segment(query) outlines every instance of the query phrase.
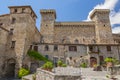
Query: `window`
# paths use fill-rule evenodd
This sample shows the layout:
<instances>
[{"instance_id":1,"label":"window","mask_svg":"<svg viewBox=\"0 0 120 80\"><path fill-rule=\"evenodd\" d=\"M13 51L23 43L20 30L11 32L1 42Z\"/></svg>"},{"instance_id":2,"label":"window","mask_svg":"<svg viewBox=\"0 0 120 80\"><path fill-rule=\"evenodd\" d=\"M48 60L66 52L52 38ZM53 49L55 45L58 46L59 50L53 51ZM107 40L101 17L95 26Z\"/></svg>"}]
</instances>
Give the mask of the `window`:
<instances>
[{"instance_id":1,"label":"window","mask_svg":"<svg viewBox=\"0 0 120 80\"><path fill-rule=\"evenodd\" d=\"M89 51L93 51L93 46L89 46Z\"/></svg>"},{"instance_id":2,"label":"window","mask_svg":"<svg viewBox=\"0 0 120 80\"><path fill-rule=\"evenodd\" d=\"M107 51L111 51L111 46L107 46Z\"/></svg>"},{"instance_id":3,"label":"window","mask_svg":"<svg viewBox=\"0 0 120 80\"><path fill-rule=\"evenodd\" d=\"M69 51L77 51L77 47L75 46L69 46Z\"/></svg>"},{"instance_id":4,"label":"window","mask_svg":"<svg viewBox=\"0 0 120 80\"><path fill-rule=\"evenodd\" d=\"M16 18L12 18L11 24L14 24L16 20Z\"/></svg>"},{"instance_id":5,"label":"window","mask_svg":"<svg viewBox=\"0 0 120 80\"><path fill-rule=\"evenodd\" d=\"M26 12L25 11L25 8L22 8L22 13Z\"/></svg>"},{"instance_id":6,"label":"window","mask_svg":"<svg viewBox=\"0 0 120 80\"><path fill-rule=\"evenodd\" d=\"M30 45L29 50L32 50L32 45Z\"/></svg>"},{"instance_id":7,"label":"window","mask_svg":"<svg viewBox=\"0 0 120 80\"><path fill-rule=\"evenodd\" d=\"M119 43L120 45L120 42L118 42Z\"/></svg>"},{"instance_id":8,"label":"window","mask_svg":"<svg viewBox=\"0 0 120 80\"><path fill-rule=\"evenodd\" d=\"M106 26L104 23L104 28Z\"/></svg>"},{"instance_id":9,"label":"window","mask_svg":"<svg viewBox=\"0 0 120 80\"><path fill-rule=\"evenodd\" d=\"M78 39L77 39L73 42L75 43L79 43Z\"/></svg>"},{"instance_id":10,"label":"window","mask_svg":"<svg viewBox=\"0 0 120 80\"><path fill-rule=\"evenodd\" d=\"M45 55L46 58L49 59L49 55Z\"/></svg>"},{"instance_id":11,"label":"window","mask_svg":"<svg viewBox=\"0 0 120 80\"><path fill-rule=\"evenodd\" d=\"M38 46L34 46L34 50L37 51L38 51Z\"/></svg>"},{"instance_id":12,"label":"window","mask_svg":"<svg viewBox=\"0 0 120 80\"><path fill-rule=\"evenodd\" d=\"M49 50L49 46L47 45L45 45L45 51L48 51Z\"/></svg>"},{"instance_id":13,"label":"window","mask_svg":"<svg viewBox=\"0 0 120 80\"><path fill-rule=\"evenodd\" d=\"M0 23L0 26L4 25L2 24L4 23Z\"/></svg>"},{"instance_id":14,"label":"window","mask_svg":"<svg viewBox=\"0 0 120 80\"><path fill-rule=\"evenodd\" d=\"M15 42L17 41L12 41L11 44L11 48L15 48Z\"/></svg>"},{"instance_id":15,"label":"window","mask_svg":"<svg viewBox=\"0 0 120 80\"><path fill-rule=\"evenodd\" d=\"M54 51L58 51L58 45L54 45Z\"/></svg>"},{"instance_id":16,"label":"window","mask_svg":"<svg viewBox=\"0 0 120 80\"><path fill-rule=\"evenodd\" d=\"M83 42L85 42L85 39L83 37Z\"/></svg>"},{"instance_id":17,"label":"window","mask_svg":"<svg viewBox=\"0 0 120 80\"><path fill-rule=\"evenodd\" d=\"M13 30L15 29L11 28L9 32L10 35L13 35Z\"/></svg>"},{"instance_id":18,"label":"window","mask_svg":"<svg viewBox=\"0 0 120 80\"><path fill-rule=\"evenodd\" d=\"M14 12L17 13L17 9L14 9Z\"/></svg>"}]
</instances>

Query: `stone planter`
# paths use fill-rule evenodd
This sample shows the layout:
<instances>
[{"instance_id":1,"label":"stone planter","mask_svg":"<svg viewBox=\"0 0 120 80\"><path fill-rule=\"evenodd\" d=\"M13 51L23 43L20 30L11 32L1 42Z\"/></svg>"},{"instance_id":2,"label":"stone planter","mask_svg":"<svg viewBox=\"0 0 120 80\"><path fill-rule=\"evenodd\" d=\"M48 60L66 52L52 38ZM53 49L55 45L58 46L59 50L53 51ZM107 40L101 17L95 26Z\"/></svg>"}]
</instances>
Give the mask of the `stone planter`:
<instances>
[{"instance_id":1,"label":"stone planter","mask_svg":"<svg viewBox=\"0 0 120 80\"><path fill-rule=\"evenodd\" d=\"M113 67L114 66L113 62L107 62L107 67Z\"/></svg>"}]
</instances>

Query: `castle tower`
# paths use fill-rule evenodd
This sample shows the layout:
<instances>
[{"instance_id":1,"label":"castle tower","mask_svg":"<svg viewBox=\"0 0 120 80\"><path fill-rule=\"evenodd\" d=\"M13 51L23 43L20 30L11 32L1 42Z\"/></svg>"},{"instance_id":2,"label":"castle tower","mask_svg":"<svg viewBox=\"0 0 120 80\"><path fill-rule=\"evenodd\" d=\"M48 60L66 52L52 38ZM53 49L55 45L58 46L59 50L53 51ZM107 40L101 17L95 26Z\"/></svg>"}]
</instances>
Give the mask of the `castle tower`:
<instances>
[{"instance_id":1,"label":"castle tower","mask_svg":"<svg viewBox=\"0 0 120 80\"><path fill-rule=\"evenodd\" d=\"M40 42L45 43L53 43L54 33L54 23L56 18L56 14L55 10L50 10L52 9L46 10L44 9L40 11L42 19L41 17L41 27L40 31L42 36L42 41Z\"/></svg>"},{"instance_id":2,"label":"castle tower","mask_svg":"<svg viewBox=\"0 0 120 80\"><path fill-rule=\"evenodd\" d=\"M11 19L9 20L9 24L6 28L12 32L12 39L8 45L7 48L6 55L10 55L6 57L8 58L6 59L12 59L10 58L14 59L15 69L15 74L16 76L18 72L17 72L19 68L21 68L25 62L26 64L29 62L24 61L26 55L28 50L29 50L30 45L34 42L37 41L35 42L39 42L40 36L40 34L36 27L36 24L35 24L37 16L36 15L30 6L10 6L9 9L10 9L10 13L8 19ZM36 37L37 39L34 38Z\"/></svg>"},{"instance_id":3,"label":"castle tower","mask_svg":"<svg viewBox=\"0 0 120 80\"><path fill-rule=\"evenodd\" d=\"M112 31L110 22L109 17L110 10L106 9L95 9L90 16L91 20L95 22L95 29L96 33L95 31L96 35L96 42L98 43L109 44L110 42L110 44L114 43L112 35Z\"/></svg>"}]
</instances>

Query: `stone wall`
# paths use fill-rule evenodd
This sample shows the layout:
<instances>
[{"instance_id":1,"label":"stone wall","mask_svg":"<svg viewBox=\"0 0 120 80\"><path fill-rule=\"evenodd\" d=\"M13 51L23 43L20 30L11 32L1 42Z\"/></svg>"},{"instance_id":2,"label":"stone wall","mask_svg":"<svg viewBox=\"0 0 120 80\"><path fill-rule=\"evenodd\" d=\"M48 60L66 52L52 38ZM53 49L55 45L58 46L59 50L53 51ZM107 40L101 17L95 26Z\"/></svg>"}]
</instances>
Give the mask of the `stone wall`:
<instances>
[{"instance_id":1,"label":"stone wall","mask_svg":"<svg viewBox=\"0 0 120 80\"><path fill-rule=\"evenodd\" d=\"M99 46L93 46L94 48L92 52L94 53L90 55L92 56L93 55L99 56L97 55L102 56L105 58L108 57L112 57L118 59L119 60L120 59L119 56L120 53L119 52L118 53L119 49L118 45L114 46L116 45L111 46L111 51L107 51L107 50L106 46L108 45L103 45ZM95 52L98 52L98 47L99 49L99 54L96 53L95 55Z\"/></svg>"},{"instance_id":2,"label":"stone wall","mask_svg":"<svg viewBox=\"0 0 120 80\"><path fill-rule=\"evenodd\" d=\"M90 66L90 58L93 57L97 59L97 64L100 64L98 63L103 62L104 59L108 57L112 57L118 59L116 60L120 60L120 46L118 45L107 45L103 44L105 45L101 44L102 45L98 44L100 45L95 44L91 45L84 45L78 44L80 45L76 44L67 44L69 45L65 44L67 45L62 44L58 44L58 50L56 51L54 51L54 45L57 45L55 44L39 44L38 47L38 53L39 51L42 55L46 56L47 55L49 59L50 59L54 60L52 59L57 58L56 60L60 59L64 61L65 60L70 57L72 57L73 62L75 59L75 61L79 60L81 56L86 60L87 60L87 61L89 64L88 66ZM77 51L69 51L69 46L75 46L77 47ZM47 51L45 50L45 46L47 45L49 46L49 50ZM111 47L111 51L109 51L107 50L107 46ZM101 61L100 60L100 56L103 57L103 60ZM92 46L92 51L90 51L90 48L88 47Z\"/></svg>"},{"instance_id":3,"label":"stone wall","mask_svg":"<svg viewBox=\"0 0 120 80\"><path fill-rule=\"evenodd\" d=\"M113 34L114 43L116 43L120 44L120 34Z\"/></svg>"},{"instance_id":4,"label":"stone wall","mask_svg":"<svg viewBox=\"0 0 120 80\"><path fill-rule=\"evenodd\" d=\"M73 69L75 68L70 68L69 70L66 68L61 68L56 72L54 73L55 72L50 72L45 70L39 69L37 69L36 80L81 80L81 76L79 72L79 74L74 73L74 74L70 74L72 72L73 73L72 70L73 71L77 71ZM65 72L64 71L69 71L70 73L69 74ZM62 73L58 73L61 71ZM63 69L65 70L62 71L62 69ZM77 72L79 71L78 69Z\"/></svg>"},{"instance_id":5,"label":"stone wall","mask_svg":"<svg viewBox=\"0 0 120 80\"><path fill-rule=\"evenodd\" d=\"M94 41L95 39L95 28L93 23L93 25L89 24L89 21L87 24L87 22L83 24L81 23L83 22L79 22L78 24L73 23L74 25L70 24L71 23L66 23L65 25L64 21L62 24L62 22L58 25L54 26L54 42L57 43L64 43L65 42L66 43L72 43L87 44L94 43L93 39ZM64 42L62 41L64 40Z\"/></svg>"},{"instance_id":6,"label":"stone wall","mask_svg":"<svg viewBox=\"0 0 120 80\"><path fill-rule=\"evenodd\" d=\"M78 57L87 55L87 47L82 45L61 45L63 44L59 45L58 43L58 49L56 52L54 49L54 44L41 44L39 45L38 46L38 53L39 51L42 55L46 56L44 55L48 55L50 59L54 59L52 58L55 57L59 58L64 59L64 57ZM69 46L76 46L77 50L78 51L69 51ZM45 46L48 45L49 49L48 51L45 50Z\"/></svg>"}]
</instances>

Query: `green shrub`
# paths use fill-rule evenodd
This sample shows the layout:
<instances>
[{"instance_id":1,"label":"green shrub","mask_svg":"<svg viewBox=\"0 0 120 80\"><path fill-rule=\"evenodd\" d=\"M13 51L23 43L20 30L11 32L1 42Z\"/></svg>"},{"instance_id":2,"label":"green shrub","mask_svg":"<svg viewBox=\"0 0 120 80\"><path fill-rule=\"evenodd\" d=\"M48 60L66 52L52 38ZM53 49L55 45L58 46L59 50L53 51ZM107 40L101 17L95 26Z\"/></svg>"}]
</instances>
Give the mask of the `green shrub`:
<instances>
[{"instance_id":1,"label":"green shrub","mask_svg":"<svg viewBox=\"0 0 120 80\"><path fill-rule=\"evenodd\" d=\"M108 58L110 57L104 59L106 60L103 61L107 62L111 62L115 63L116 61L116 59L114 58Z\"/></svg>"},{"instance_id":2,"label":"green shrub","mask_svg":"<svg viewBox=\"0 0 120 80\"><path fill-rule=\"evenodd\" d=\"M39 53L35 51L28 51L28 53L27 54L31 57L37 60L48 62L46 61L51 61L49 60L45 57L43 56Z\"/></svg>"},{"instance_id":3,"label":"green shrub","mask_svg":"<svg viewBox=\"0 0 120 80\"><path fill-rule=\"evenodd\" d=\"M24 76L28 75L30 72L30 71L24 68L21 68L18 72L18 77L21 78Z\"/></svg>"},{"instance_id":4,"label":"green shrub","mask_svg":"<svg viewBox=\"0 0 120 80\"><path fill-rule=\"evenodd\" d=\"M81 62L80 67L85 68L87 67L87 64L86 63L82 63Z\"/></svg>"},{"instance_id":5,"label":"green shrub","mask_svg":"<svg viewBox=\"0 0 120 80\"><path fill-rule=\"evenodd\" d=\"M67 65L66 64L62 64L62 67L67 67Z\"/></svg>"},{"instance_id":6,"label":"green shrub","mask_svg":"<svg viewBox=\"0 0 120 80\"><path fill-rule=\"evenodd\" d=\"M53 63L51 62L47 62L41 67L44 69L52 69L53 67Z\"/></svg>"},{"instance_id":7,"label":"green shrub","mask_svg":"<svg viewBox=\"0 0 120 80\"><path fill-rule=\"evenodd\" d=\"M57 65L61 67L63 64L63 63L60 59L57 63Z\"/></svg>"}]
</instances>

